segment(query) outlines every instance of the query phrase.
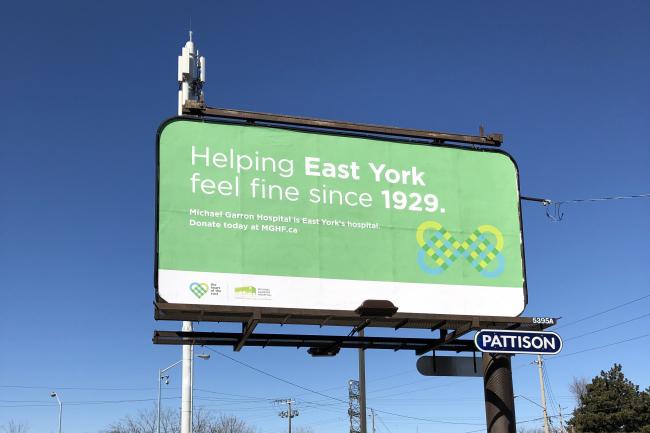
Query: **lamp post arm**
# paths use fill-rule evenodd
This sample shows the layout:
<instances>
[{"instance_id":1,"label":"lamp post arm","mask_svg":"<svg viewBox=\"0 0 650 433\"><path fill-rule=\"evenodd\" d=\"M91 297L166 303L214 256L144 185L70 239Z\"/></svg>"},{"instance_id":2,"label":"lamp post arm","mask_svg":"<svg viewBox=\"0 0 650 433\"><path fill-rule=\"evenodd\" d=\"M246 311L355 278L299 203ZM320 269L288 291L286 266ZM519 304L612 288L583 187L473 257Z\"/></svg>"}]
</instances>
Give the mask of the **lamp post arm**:
<instances>
[{"instance_id":1,"label":"lamp post arm","mask_svg":"<svg viewBox=\"0 0 650 433\"><path fill-rule=\"evenodd\" d=\"M157 387L158 385L157 402L156 433L160 433L161 425L161 384L163 373L177 365L181 363L182 359L178 361L163 369L159 369L158 374Z\"/></svg>"},{"instance_id":2,"label":"lamp post arm","mask_svg":"<svg viewBox=\"0 0 650 433\"><path fill-rule=\"evenodd\" d=\"M182 359L178 361L165 368L160 370L160 375L161 377L163 373L179 364L182 362Z\"/></svg>"},{"instance_id":3,"label":"lamp post arm","mask_svg":"<svg viewBox=\"0 0 650 433\"><path fill-rule=\"evenodd\" d=\"M515 397L520 397L534 404L543 409L543 406L532 400L522 395L515 395Z\"/></svg>"}]
</instances>

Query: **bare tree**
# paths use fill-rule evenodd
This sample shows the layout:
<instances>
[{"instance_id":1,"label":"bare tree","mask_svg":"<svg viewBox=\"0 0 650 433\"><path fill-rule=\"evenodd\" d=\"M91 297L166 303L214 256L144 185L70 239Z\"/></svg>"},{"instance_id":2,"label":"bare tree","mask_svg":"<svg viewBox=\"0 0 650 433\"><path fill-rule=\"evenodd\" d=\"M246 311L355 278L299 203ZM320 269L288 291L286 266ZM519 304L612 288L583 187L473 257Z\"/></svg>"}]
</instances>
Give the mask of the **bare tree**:
<instances>
[{"instance_id":1,"label":"bare tree","mask_svg":"<svg viewBox=\"0 0 650 433\"><path fill-rule=\"evenodd\" d=\"M543 428L539 427L518 427L517 429L517 433L542 433L544 432Z\"/></svg>"},{"instance_id":2,"label":"bare tree","mask_svg":"<svg viewBox=\"0 0 650 433\"><path fill-rule=\"evenodd\" d=\"M3 433L27 433L29 430L28 424L18 423L13 420L10 420L7 424L1 427Z\"/></svg>"},{"instance_id":3,"label":"bare tree","mask_svg":"<svg viewBox=\"0 0 650 433\"><path fill-rule=\"evenodd\" d=\"M580 378L574 377L569 387L570 392L571 392L576 400L579 406L582 398L586 391L587 386L588 382L585 378Z\"/></svg>"},{"instance_id":4,"label":"bare tree","mask_svg":"<svg viewBox=\"0 0 650 433\"><path fill-rule=\"evenodd\" d=\"M294 429L293 428L293 432L298 433L314 433L314 430L310 427L304 426L300 426Z\"/></svg>"},{"instance_id":5,"label":"bare tree","mask_svg":"<svg viewBox=\"0 0 650 433\"><path fill-rule=\"evenodd\" d=\"M255 430L244 422L244 421L234 416L221 415L212 425L210 430L196 431L196 433L255 433Z\"/></svg>"},{"instance_id":6,"label":"bare tree","mask_svg":"<svg viewBox=\"0 0 650 433\"><path fill-rule=\"evenodd\" d=\"M108 429L103 433L157 433L156 410L154 409L139 411L136 415L128 415L116 423L110 425ZM177 412L169 409L161 411L161 424L160 433L179 433L180 429L180 421Z\"/></svg>"},{"instance_id":7,"label":"bare tree","mask_svg":"<svg viewBox=\"0 0 650 433\"><path fill-rule=\"evenodd\" d=\"M222 415L216 419L209 413L200 408L196 408L193 413L193 433L255 433L255 430L244 421L234 416L230 416ZM116 423L111 425L103 433L156 433L156 412L153 408L149 410L141 411L134 415L130 415L125 417ZM168 409L161 412L161 433L180 433L180 421L179 412Z\"/></svg>"}]
</instances>

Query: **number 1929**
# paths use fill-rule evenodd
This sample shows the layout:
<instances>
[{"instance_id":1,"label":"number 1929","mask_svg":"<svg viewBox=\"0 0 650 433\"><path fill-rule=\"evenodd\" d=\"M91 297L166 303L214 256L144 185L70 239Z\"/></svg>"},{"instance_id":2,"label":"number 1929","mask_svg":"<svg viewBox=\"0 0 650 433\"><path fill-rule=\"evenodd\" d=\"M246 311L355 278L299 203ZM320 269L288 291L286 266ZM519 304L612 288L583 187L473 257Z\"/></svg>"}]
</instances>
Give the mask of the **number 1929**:
<instances>
[{"instance_id":1,"label":"number 1929","mask_svg":"<svg viewBox=\"0 0 650 433\"><path fill-rule=\"evenodd\" d=\"M416 192L407 193L400 191L394 191L382 190L381 193L384 199L385 208L390 209L403 210L407 210L416 212L420 212L424 211L432 213L437 212L439 204L437 196L429 193L423 195Z\"/></svg>"}]
</instances>

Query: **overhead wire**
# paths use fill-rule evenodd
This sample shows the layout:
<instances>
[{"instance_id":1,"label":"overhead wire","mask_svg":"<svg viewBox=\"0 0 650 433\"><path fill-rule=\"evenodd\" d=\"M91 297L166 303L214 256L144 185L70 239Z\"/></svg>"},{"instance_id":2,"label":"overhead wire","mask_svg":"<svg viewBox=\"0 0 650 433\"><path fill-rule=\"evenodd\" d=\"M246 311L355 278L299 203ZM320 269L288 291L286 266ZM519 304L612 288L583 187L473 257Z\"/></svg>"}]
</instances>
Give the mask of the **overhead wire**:
<instances>
[{"instance_id":1,"label":"overhead wire","mask_svg":"<svg viewBox=\"0 0 650 433\"><path fill-rule=\"evenodd\" d=\"M387 431L388 433L392 433L392 431L390 429L383 420L384 419L377 414L376 415L377 419L379 419L379 420L383 426Z\"/></svg>"},{"instance_id":2,"label":"overhead wire","mask_svg":"<svg viewBox=\"0 0 650 433\"><path fill-rule=\"evenodd\" d=\"M349 402L340 398L328 395L316 390L304 386L265 371L245 362L236 359L206 345L205 348L223 357L257 372L287 384L304 390L342 403L348 405ZM418 417L397 413L375 408L375 412L391 415L404 418L423 421L433 423L456 425L479 425L475 423L468 423L449 421L444 421L435 419Z\"/></svg>"},{"instance_id":3,"label":"overhead wire","mask_svg":"<svg viewBox=\"0 0 650 433\"><path fill-rule=\"evenodd\" d=\"M551 383L550 377L547 368L545 361L542 365L543 379L545 384L545 388L548 389L548 394L550 402L550 410L547 404L547 412L550 412L552 414L558 414L557 408L559 407L559 403L556 398Z\"/></svg>"},{"instance_id":4,"label":"overhead wire","mask_svg":"<svg viewBox=\"0 0 650 433\"><path fill-rule=\"evenodd\" d=\"M374 378L368 379L369 381L376 382L385 380L398 376L410 373L414 373L413 372L414 371L411 369L404 371L386 376L383 376L378 378ZM320 390L321 392L334 390L343 388L347 390L347 385L337 385L339 386L335 386L328 388L322 389ZM295 398L296 397L309 394L310 393L299 393L301 394L296 394Z\"/></svg>"},{"instance_id":5,"label":"overhead wire","mask_svg":"<svg viewBox=\"0 0 650 433\"><path fill-rule=\"evenodd\" d=\"M125 387L81 387L59 386L38 386L16 385L0 385L0 388L32 389L42 389L73 390L80 390L103 391L142 391L144 390L151 391L155 389L154 387L143 387L139 388Z\"/></svg>"},{"instance_id":6,"label":"overhead wire","mask_svg":"<svg viewBox=\"0 0 650 433\"><path fill-rule=\"evenodd\" d=\"M604 331L619 326L650 316L650 313L648 313L623 321L619 322L594 330L575 336L563 339L565 342L583 337L589 335Z\"/></svg>"},{"instance_id":7,"label":"overhead wire","mask_svg":"<svg viewBox=\"0 0 650 433\"><path fill-rule=\"evenodd\" d=\"M556 327L555 330L559 329L579 323L583 322L590 319L607 313L621 308L648 298L650 298L650 293L642 296L607 309L589 315L571 322L565 323L560 326Z\"/></svg>"},{"instance_id":8,"label":"overhead wire","mask_svg":"<svg viewBox=\"0 0 650 433\"><path fill-rule=\"evenodd\" d=\"M551 201L551 203L568 203L591 202L607 201L616 200L620 200L650 197L650 193L642 193L640 194L627 195L613 196L602 197L592 198L584 198L563 200L555 201Z\"/></svg>"},{"instance_id":9,"label":"overhead wire","mask_svg":"<svg viewBox=\"0 0 650 433\"><path fill-rule=\"evenodd\" d=\"M565 204L573 203L594 202L598 202L616 200L620 200L644 198L650 197L650 193L640 193L642 194L624 195L603 197L591 198L585 198L561 200L553 200L546 198L542 198L526 196L520 196L520 200L525 201L538 202L543 204L547 217L554 222L562 221L564 215L561 211L561 206ZM548 209L554 209L551 211Z\"/></svg>"},{"instance_id":10,"label":"overhead wire","mask_svg":"<svg viewBox=\"0 0 650 433\"><path fill-rule=\"evenodd\" d=\"M634 341L645 338L650 337L650 333L646 333L641 335L630 338L617 341L602 345L593 347L578 351L565 354L556 355L551 358L547 359L551 360L571 356L583 353L610 347L612 346Z\"/></svg>"}]
</instances>

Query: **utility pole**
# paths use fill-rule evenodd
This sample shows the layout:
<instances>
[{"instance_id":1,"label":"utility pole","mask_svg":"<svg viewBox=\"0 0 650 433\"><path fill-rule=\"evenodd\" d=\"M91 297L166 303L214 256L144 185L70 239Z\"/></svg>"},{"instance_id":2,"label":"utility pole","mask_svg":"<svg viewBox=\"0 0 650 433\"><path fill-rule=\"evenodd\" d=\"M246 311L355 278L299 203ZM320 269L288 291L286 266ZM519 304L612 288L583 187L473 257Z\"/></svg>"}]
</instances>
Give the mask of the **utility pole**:
<instances>
[{"instance_id":1,"label":"utility pole","mask_svg":"<svg viewBox=\"0 0 650 433\"><path fill-rule=\"evenodd\" d=\"M372 430L372 433L376 433L375 426L375 412L373 408L369 409L371 410Z\"/></svg>"},{"instance_id":2,"label":"utility pole","mask_svg":"<svg viewBox=\"0 0 650 433\"><path fill-rule=\"evenodd\" d=\"M279 412L279 416L283 418L288 418L288 433L292 433L292 418L299 415L299 410L292 410L292 404L296 402L290 398L285 400L275 400L275 402L281 404L285 404L288 406L288 410Z\"/></svg>"},{"instance_id":3,"label":"utility pole","mask_svg":"<svg viewBox=\"0 0 650 433\"><path fill-rule=\"evenodd\" d=\"M360 433L367 433L366 402L366 393L365 370L365 353L364 349L358 349L359 357L359 407L360 429ZM362 328L358 333L359 337L364 337L364 330Z\"/></svg>"},{"instance_id":4,"label":"utility pole","mask_svg":"<svg viewBox=\"0 0 650 433\"><path fill-rule=\"evenodd\" d=\"M543 412L544 428L544 433L550 433L548 416L544 382L543 371L543 359L541 355L537 355L537 361L533 361L537 364L540 384L541 394L541 399Z\"/></svg>"},{"instance_id":5,"label":"utility pole","mask_svg":"<svg viewBox=\"0 0 650 433\"><path fill-rule=\"evenodd\" d=\"M562 408L560 404L558 404L559 414L560 419L561 433L565 433L566 432L566 428L564 422L564 420L562 412Z\"/></svg>"},{"instance_id":6,"label":"utility pole","mask_svg":"<svg viewBox=\"0 0 650 433\"><path fill-rule=\"evenodd\" d=\"M182 49L181 56L178 57L178 82L179 86L178 95L178 115L183 115L183 106L188 100L199 101L203 101L203 94L202 87L205 80L205 58L200 56L192 40L192 32L190 31L188 40ZM193 375L193 345L183 345L182 384L181 409L181 433L192 433L193 391L192 381ZM184 320L182 328L184 332L192 332L192 322Z\"/></svg>"}]
</instances>

